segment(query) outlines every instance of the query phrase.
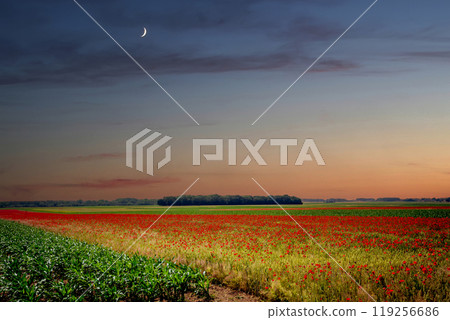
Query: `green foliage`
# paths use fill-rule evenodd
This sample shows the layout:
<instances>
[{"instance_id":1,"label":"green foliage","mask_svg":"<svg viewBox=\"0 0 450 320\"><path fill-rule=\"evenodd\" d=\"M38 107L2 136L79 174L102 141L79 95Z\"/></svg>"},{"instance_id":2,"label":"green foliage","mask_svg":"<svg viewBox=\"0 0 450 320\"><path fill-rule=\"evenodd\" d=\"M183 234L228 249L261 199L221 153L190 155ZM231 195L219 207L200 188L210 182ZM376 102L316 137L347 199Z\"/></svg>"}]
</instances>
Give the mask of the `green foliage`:
<instances>
[{"instance_id":1,"label":"green foliage","mask_svg":"<svg viewBox=\"0 0 450 320\"><path fill-rule=\"evenodd\" d=\"M79 301L184 301L185 293L192 292L202 298L209 298L209 287L210 279L203 273L197 269L160 259L153 259L137 255L128 256L100 246L90 244L61 236L35 228L8 221L0 220L0 301L75 301L80 297Z\"/></svg>"},{"instance_id":2,"label":"green foliage","mask_svg":"<svg viewBox=\"0 0 450 320\"><path fill-rule=\"evenodd\" d=\"M174 204L175 206L208 205L271 205L275 203L272 198L264 196L253 196L247 195L243 196L237 195L228 195L224 196L216 194L211 195L184 195ZM272 196L279 204L292 204L301 205L302 203L301 199L294 196L283 195L279 196ZM177 198L171 196L157 200L157 204L163 206L171 206Z\"/></svg>"}]
</instances>

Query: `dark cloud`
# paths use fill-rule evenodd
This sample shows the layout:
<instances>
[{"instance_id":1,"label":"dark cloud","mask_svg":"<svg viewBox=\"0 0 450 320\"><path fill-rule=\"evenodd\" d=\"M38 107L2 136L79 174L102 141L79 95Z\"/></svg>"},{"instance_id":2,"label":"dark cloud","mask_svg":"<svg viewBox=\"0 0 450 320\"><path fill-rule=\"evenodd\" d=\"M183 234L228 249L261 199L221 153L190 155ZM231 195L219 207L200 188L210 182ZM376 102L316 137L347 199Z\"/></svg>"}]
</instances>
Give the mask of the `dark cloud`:
<instances>
[{"instance_id":1,"label":"dark cloud","mask_svg":"<svg viewBox=\"0 0 450 320\"><path fill-rule=\"evenodd\" d=\"M310 16L301 16L303 17L298 17L290 21L284 26L280 27L279 30L276 30L269 33L276 38L281 39L279 38L285 39L289 41L299 42L310 41L318 41L329 40L337 37L340 30L338 26L329 22L321 21L317 19Z\"/></svg>"},{"instance_id":2,"label":"dark cloud","mask_svg":"<svg viewBox=\"0 0 450 320\"><path fill-rule=\"evenodd\" d=\"M159 57L155 60L155 66L154 70L159 73L216 73L234 71L261 70L268 70L280 68L289 65L293 62L293 58L285 53L275 53L273 54L250 55L238 56L224 56L220 55L200 57L188 56L181 54L172 54Z\"/></svg>"},{"instance_id":3,"label":"dark cloud","mask_svg":"<svg viewBox=\"0 0 450 320\"><path fill-rule=\"evenodd\" d=\"M310 41L327 40L337 35L336 25L307 16L282 23L276 17L260 17L255 8L269 2L252 0L240 1L236 0L224 2L198 1L193 2L173 1L164 2L156 1L149 3L136 1L80 1L99 21L119 39L123 30L150 21L153 28L169 31L183 30L181 34L193 37L191 47L181 46L171 47L168 43L127 43L122 45L152 74L183 73L216 73L237 71L274 70L307 63L313 59L306 49ZM0 40L2 44L0 72L0 85L27 83L71 83L91 85L101 85L131 77L142 75L142 71L71 1L62 3L48 3L41 8L32 2L26 1L29 6L19 6L9 2L2 7L9 14L0 14L5 19L0 25L4 29L13 29L17 33L4 33ZM189 34L189 30L198 30L210 33L205 37L220 37L226 34L242 33L267 37L268 49L244 53L238 46L232 51L205 54L201 38ZM325 65L314 70L323 72L339 71L357 66L343 61L332 61L329 69ZM26 21L33 15L33 31L27 31L13 16L21 16ZM304 1L295 3L330 4L334 1ZM276 5L293 5L292 0ZM277 41L277 46L270 45L271 41Z\"/></svg>"},{"instance_id":4,"label":"dark cloud","mask_svg":"<svg viewBox=\"0 0 450 320\"><path fill-rule=\"evenodd\" d=\"M9 84L33 82L49 82L53 83L68 82L77 83L89 82L116 77L137 74L137 71L135 67L126 56L115 51L111 51L89 52L83 52L83 44L78 42L55 41L48 44L44 43L34 49L33 56L28 56L25 50L21 53L13 65L3 68L0 78L0 84Z\"/></svg>"},{"instance_id":5,"label":"dark cloud","mask_svg":"<svg viewBox=\"0 0 450 320\"><path fill-rule=\"evenodd\" d=\"M113 159L120 158L124 156L124 153L101 153L99 154L93 154L82 156L77 156L67 157L63 158L64 161L69 162L82 162L98 160L109 159Z\"/></svg>"},{"instance_id":6,"label":"dark cloud","mask_svg":"<svg viewBox=\"0 0 450 320\"><path fill-rule=\"evenodd\" d=\"M38 82L55 83L103 84L126 77L143 75L142 71L118 49L111 51L94 54L63 55L68 52L76 52L75 48L70 49L64 45L50 47L45 58L55 62L48 62L35 60L19 65L13 70L3 72L0 76L0 84L33 83ZM148 70L154 74L164 74L173 73L177 74L190 73L217 73L237 71L272 70L296 65L300 62L307 63L314 59L307 57L301 58L295 56L294 52L286 51L279 53L233 56L220 55L198 56L194 53L168 53L150 56L134 57ZM357 64L338 60L329 60L321 63L312 71L327 72L339 71L356 68ZM62 58L56 59L56 55Z\"/></svg>"}]
</instances>

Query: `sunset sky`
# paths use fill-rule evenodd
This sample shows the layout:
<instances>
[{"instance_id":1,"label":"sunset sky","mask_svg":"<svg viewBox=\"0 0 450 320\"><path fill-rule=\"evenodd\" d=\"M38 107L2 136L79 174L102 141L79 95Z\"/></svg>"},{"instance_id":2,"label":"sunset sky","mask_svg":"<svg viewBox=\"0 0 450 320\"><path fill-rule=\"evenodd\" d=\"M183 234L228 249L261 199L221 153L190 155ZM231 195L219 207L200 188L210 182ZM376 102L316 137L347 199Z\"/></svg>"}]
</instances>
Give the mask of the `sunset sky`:
<instances>
[{"instance_id":1,"label":"sunset sky","mask_svg":"<svg viewBox=\"0 0 450 320\"><path fill-rule=\"evenodd\" d=\"M0 3L0 111L0 201L12 200L150 198L181 194L196 178L200 178L189 194L264 194L251 178L255 178L272 194L290 194L301 198L412 197L450 197L450 5L449 1L379 0L343 38L255 124L251 125L259 116L373 1L358 0L210 1L79 0L80 4L199 122L199 127L71 0L21 1L6 0ZM307 138L313 138L327 165L319 166L314 162L293 166L301 146L289 148L289 166L279 166L278 149L267 145L261 150L268 166L228 166L226 162L206 162L201 166L192 166L192 138L247 138L254 142L261 138L297 138L301 144ZM125 166L125 141L145 127L172 137L172 161L151 176ZM247 155L240 144L238 163ZM149 30L146 37L140 38L145 26Z\"/></svg>"}]
</instances>

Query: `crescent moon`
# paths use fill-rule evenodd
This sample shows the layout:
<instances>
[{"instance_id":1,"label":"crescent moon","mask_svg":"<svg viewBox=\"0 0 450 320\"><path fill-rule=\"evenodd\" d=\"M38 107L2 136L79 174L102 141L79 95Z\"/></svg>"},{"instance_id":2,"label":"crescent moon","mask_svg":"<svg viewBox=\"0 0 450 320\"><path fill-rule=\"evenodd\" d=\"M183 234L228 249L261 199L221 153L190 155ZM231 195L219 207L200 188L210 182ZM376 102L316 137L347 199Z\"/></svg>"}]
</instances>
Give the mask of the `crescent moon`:
<instances>
[{"instance_id":1,"label":"crescent moon","mask_svg":"<svg viewBox=\"0 0 450 320\"><path fill-rule=\"evenodd\" d=\"M144 31L142 35L141 36L142 39L145 35L146 37L147 31L147 30L144 26L143 30L144 28Z\"/></svg>"}]
</instances>

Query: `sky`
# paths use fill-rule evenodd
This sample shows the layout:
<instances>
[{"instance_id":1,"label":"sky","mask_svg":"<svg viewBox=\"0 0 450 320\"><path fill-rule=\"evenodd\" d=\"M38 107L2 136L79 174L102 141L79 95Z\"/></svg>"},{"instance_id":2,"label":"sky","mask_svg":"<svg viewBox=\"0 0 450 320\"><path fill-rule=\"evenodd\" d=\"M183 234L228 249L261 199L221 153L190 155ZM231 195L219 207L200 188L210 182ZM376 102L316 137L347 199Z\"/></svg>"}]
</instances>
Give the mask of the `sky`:
<instances>
[{"instance_id":1,"label":"sky","mask_svg":"<svg viewBox=\"0 0 450 320\"><path fill-rule=\"evenodd\" d=\"M78 0L79 4L197 121L198 125L151 79L72 0L20 1L5 0L0 5L0 201L21 200L40 200L113 199L121 197L152 198L181 194L195 179L200 178L188 194L265 194L251 178L256 179L270 194L290 194L301 198L416 197L450 197L450 26L448 1L380 0L284 95L256 123L252 124L373 2L362 0L208 1ZM247 139L296 138L300 145L289 148L289 165L280 167L278 149L265 144L261 153L269 165L228 166L226 161L203 161L201 166L192 166L192 138L226 139ZM146 127L171 137L172 161L151 176L125 166L125 141ZM297 167L294 163L303 140L313 138L326 164L319 167L314 160ZM243 145L238 142L238 164L246 155ZM155 157L163 157L163 150L158 150ZM141 37L144 27L149 31L145 37Z\"/></svg>"}]
</instances>

